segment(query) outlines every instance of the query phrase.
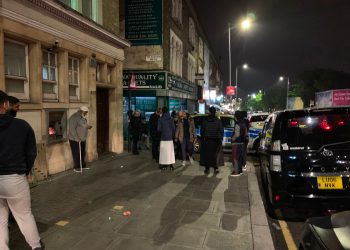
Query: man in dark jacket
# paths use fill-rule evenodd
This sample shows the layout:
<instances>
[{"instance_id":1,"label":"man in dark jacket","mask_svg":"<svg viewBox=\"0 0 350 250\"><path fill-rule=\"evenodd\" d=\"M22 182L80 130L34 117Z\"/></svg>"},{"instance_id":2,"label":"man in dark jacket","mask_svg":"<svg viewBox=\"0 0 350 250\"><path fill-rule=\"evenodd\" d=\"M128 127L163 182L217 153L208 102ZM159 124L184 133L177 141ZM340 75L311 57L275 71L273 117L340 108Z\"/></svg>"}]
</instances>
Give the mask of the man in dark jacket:
<instances>
[{"instance_id":1,"label":"man in dark jacket","mask_svg":"<svg viewBox=\"0 0 350 250\"><path fill-rule=\"evenodd\" d=\"M224 129L223 128L222 123L216 116L216 111L215 107L209 107L209 115L203 122L201 129L201 136L202 140L201 145L201 165L205 165L205 169L204 173L207 174L209 173L209 168L212 167L214 168L214 174L219 174L218 165L218 157L222 145L222 141L224 133Z\"/></svg>"},{"instance_id":2,"label":"man in dark jacket","mask_svg":"<svg viewBox=\"0 0 350 250\"><path fill-rule=\"evenodd\" d=\"M15 118L8 114L9 104L9 98L5 92L0 91L0 249L9 249L8 244L9 240L8 223L9 209L10 209L16 221L28 244L34 249L44 249L38 231L31 209L30 192L28 183L26 177L30 172L34 164L36 156L36 142L34 132L30 125L26 121Z\"/></svg>"},{"instance_id":3,"label":"man in dark jacket","mask_svg":"<svg viewBox=\"0 0 350 250\"><path fill-rule=\"evenodd\" d=\"M233 167L233 171L230 176L239 176L242 172L242 167L244 159L244 144L246 139L247 133L247 128L245 120L244 122L244 117L241 111L236 111L235 114L236 123L234 129L234 133L231 141L233 146L232 148L233 158L232 156L233 162L232 161Z\"/></svg>"},{"instance_id":4,"label":"man in dark jacket","mask_svg":"<svg viewBox=\"0 0 350 250\"><path fill-rule=\"evenodd\" d=\"M135 111L132 116L130 120L130 130L132 137L133 144L132 153L136 155L138 155L139 154L138 149L138 141L140 140L142 133L142 124L141 115L139 111Z\"/></svg>"},{"instance_id":5,"label":"man in dark jacket","mask_svg":"<svg viewBox=\"0 0 350 250\"><path fill-rule=\"evenodd\" d=\"M150 134L152 142L152 158L156 160L159 160L159 152L160 138L160 134L157 129L158 124L158 120L161 114L161 108L158 108L150 117L149 121L150 127Z\"/></svg>"}]
</instances>

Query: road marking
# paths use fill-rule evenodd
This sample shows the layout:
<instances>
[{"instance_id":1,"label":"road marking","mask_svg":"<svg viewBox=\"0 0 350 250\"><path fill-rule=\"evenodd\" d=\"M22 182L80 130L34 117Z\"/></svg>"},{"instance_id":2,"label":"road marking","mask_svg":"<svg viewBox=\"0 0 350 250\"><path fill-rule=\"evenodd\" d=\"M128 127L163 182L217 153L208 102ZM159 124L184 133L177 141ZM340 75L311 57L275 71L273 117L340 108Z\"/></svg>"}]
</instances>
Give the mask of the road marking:
<instances>
[{"instance_id":1,"label":"road marking","mask_svg":"<svg viewBox=\"0 0 350 250\"><path fill-rule=\"evenodd\" d=\"M278 219L279 225L280 223L281 230L287 245L288 249L289 250L296 250L298 249L294 240L289 229L287 224L284 220L280 220ZM282 217L282 214L280 210L278 209L276 209L275 212L278 218L280 218Z\"/></svg>"}]
</instances>

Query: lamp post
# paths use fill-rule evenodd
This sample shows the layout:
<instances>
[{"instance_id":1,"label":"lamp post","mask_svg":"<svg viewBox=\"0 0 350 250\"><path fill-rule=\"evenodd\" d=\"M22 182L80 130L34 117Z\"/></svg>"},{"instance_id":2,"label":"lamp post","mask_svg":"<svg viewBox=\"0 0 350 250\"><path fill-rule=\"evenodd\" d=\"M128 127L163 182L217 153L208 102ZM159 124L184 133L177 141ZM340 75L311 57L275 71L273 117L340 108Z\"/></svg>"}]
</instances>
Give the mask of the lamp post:
<instances>
[{"instance_id":1,"label":"lamp post","mask_svg":"<svg viewBox=\"0 0 350 250\"><path fill-rule=\"evenodd\" d=\"M231 64L232 66L231 59L231 30L234 26L230 25L232 24L230 22L228 25L228 34L229 52L229 86L233 85L232 84L232 69ZM251 27L253 19L252 20L252 15L248 15L248 17L241 21L240 25L240 29L244 31L249 30ZM236 104L237 102L237 66L236 68ZM232 102L232 94L231 96L231 104Z\"/></svg>"},{"instance_id":2,"label":"lamp post","mask_svg":"<svg viewBox=\"0 0 350 250\"><path fill-rule=\"evenodd\" d=\"M283 78L287 78L287 84L286 99L286 109L288 109L288 97L289 89L290 81L289 76L280 76L279 80L282 81L285 79Z\"/></svg>"},{"instance_id":3,"label":"lamp post","mask_svg":"<svg viewBox=\"0 0 350 250\"><path fill-rule=\"evenodd\" d=\"M236 76L236 80L235 78L236 82L235 80L236 86L235 85L236 92L235 102L237 105L238 93L238 68L241 67L244 69L247 69L248 68L248 64L242 64L244 65L236 66L236 72L235 70Z\"/></svg>"}]
</instances>

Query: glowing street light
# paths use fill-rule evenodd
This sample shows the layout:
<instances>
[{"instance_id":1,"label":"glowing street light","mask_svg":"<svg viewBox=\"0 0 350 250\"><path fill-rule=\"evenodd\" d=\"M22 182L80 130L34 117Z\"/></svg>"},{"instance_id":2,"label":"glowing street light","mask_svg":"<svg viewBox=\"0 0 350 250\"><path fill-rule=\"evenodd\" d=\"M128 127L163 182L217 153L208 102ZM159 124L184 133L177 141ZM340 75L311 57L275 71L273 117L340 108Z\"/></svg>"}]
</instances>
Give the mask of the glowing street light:
<instances>
[{"instance_id":1,"label":"glowing street light","mask_svg":"<svg viewBox=\"0 0 350 250\"><path fill-rule=\"evenodd\" d=\"M288 76L280 76L279 79L280 81L284 81L285 78L287 78L287 85L286 100L286 109L288 109L288 99L289 87L290 81Z\"/></svg>"},{"instance_id":2,"label":"glowing street light","mask_svg":"<svg viewBox=\"0 0 350 250\"><path fill-rule=\"evenodd\" d=\"M248 30L250 29L252 25L252 21L251 18L247 18L241 21L241 29L244 30Z\"/></svg>"}]
</instances>

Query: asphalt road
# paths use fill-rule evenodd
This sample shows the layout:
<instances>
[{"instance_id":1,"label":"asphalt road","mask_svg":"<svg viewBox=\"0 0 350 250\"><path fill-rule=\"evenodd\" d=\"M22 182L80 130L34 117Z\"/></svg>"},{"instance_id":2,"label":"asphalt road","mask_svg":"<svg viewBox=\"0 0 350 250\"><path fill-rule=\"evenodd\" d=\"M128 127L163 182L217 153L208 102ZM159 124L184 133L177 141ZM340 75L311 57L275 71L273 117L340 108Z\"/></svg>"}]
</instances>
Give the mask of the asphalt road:
<instances>
[{"instance_id":1,"label":"asphalt road","mask_svg":"<svg viewBox=\"0 0 350 250\"><path fill-rule=\"evenodd\" d=\"M286 249L291 250L298 249L304 223L308 218L329 215L329 211L325 209L299 208L282 207L281 209L275 210L273 214L267 216L270 227L272 238L274 242L275 249L280 250ZM266 207L265 198L265 194L262 187L259 168L259 162L257 157L251 155L248 158L249 161L252 161L256 169L261 194L263 198Z\"/></svg>"}]
</instances>

